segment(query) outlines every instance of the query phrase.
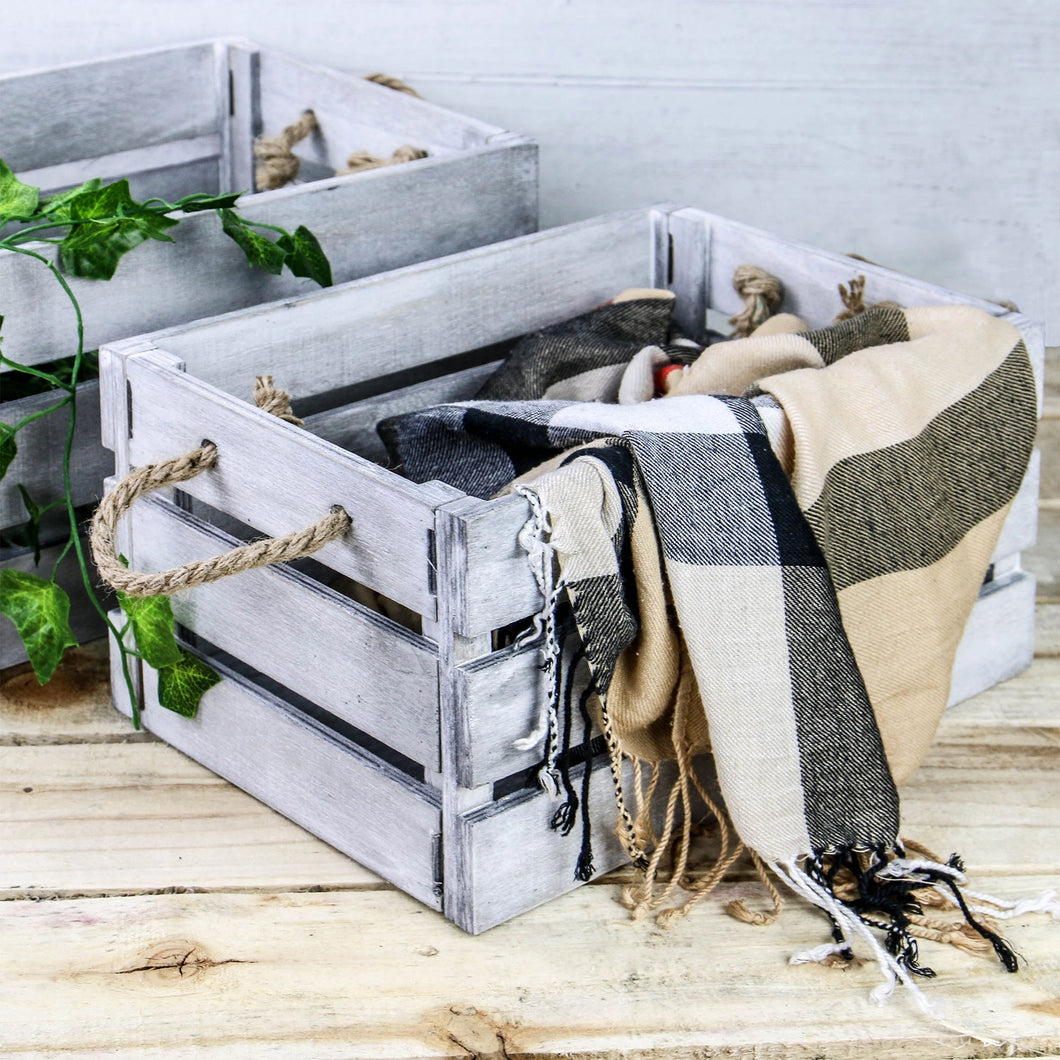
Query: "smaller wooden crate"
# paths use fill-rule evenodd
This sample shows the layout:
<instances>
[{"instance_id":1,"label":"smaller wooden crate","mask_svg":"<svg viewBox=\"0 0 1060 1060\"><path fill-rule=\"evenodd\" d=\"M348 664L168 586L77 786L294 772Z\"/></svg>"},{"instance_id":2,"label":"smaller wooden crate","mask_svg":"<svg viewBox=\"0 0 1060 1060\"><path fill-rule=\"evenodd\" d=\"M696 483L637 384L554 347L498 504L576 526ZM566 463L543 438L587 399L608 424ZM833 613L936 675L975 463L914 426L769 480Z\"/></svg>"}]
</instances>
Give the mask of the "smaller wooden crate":
<instances>
[{"instance_id":1,"label":"smaller wooden crate","mask_svg":"<svg viewBox=\"0 0 1060 1060\"><path fill-rule=\"evenodd\" d=\"M253 138L278 132L310 107L321 129L293 149L302 160L298 184L241 198L240 211L251 220L294 228L303 223L320 238L338 283L534 231L537 223L537 148L529 139L354 76L306 64L251 43L221 40L0 77L0 155L22 180L55 194L90 178L129 178L134 197L158 196L173 201L185 194L253 189ZM213 215L186 215L171 244L149 243L137 248L109 282L70 280L84 312L86 350L105 342L316 289L311 280L251 270ZM72 354L77 336L72 308L58 285L39 263L9 252L0 252L5 354L20 363L37 365ZM45 418L19 433L19 453L0 486L0 534L6 534L27 518L16 484L21 481L41 506L63 496L60 460L67 422L61 414ZM97 502L112 460L99 443L98 382L88 381L78 390L79 423L72 465L73 493L78 506ZM350 151L364 148L384 157L406 142L430 152L423 160L337 177ZM12 424L55 402L53 394L0 403L0 422ZM78 637L101 635L103 624L77 592L72 620ZM11 625L0 617L0 668L26 658ZM33 554L10 547L0 554L0 565L33 571ZM41 569L48 570L60 550L46 547ZM72 564L62 573L73 589L77 578ZM53 255L56 248L41 244L34 249Z\"/></svg>"},{"instance_id":2,"label":"smaller wooden crate","mask_svg":"<svg viewBox=\"0 0 1060 1060\"><path fill-rule=\"evenodd\" d=\"M554 803L532 783L540 753L512 747L534 726L544 689L537 645L496 648L498 631L526 625L542 603L516 536L529 514L523 497L481 501L438 482L414 485L373 462L384 454L373 429L380 418L440 401L468 398L492 367L496 343L584 312L631 285L673 288L678 322L692 336L702 336L709 309L729 315L741 306L730 284L735 265L752 261L783 279L789 308L817 327L837 312L836 284L864 270L873 296L909 305L972 301L939 288L690 209L662 206L585 222L366 279L294 302L267 306L104 348L104 438L117 455L118 472L185 452L209 437L219 448L217 468L191 480L176 498L145 498L125 517L123 548L137 570L158 570L216 554L252 529L265 535L289 532L341 504L354 519L349 535L296 566L261 569L175 596L173 606L190 645L224 674L191 722L158 707L152 671L141 676L146 727L471 931L480 932L572 887L580 838L549 829ZM1019 552L1035 540L1037 482L1033 467L1005 528L954 670L954 700L970 695L1027 667L1033 651L1033 578L1019 569ZM595 865L602 872L624 858L611 832L615 806L608 772L591 759ZM265 370L291 391L308 430L282 423L248 403L254 375ZM404 626L352 600L350 582L371 588L415 614ZM1041 379L1042 345L1039 326L994 304L975 302L1021 328Z\"/></svg>"}]
</instances>

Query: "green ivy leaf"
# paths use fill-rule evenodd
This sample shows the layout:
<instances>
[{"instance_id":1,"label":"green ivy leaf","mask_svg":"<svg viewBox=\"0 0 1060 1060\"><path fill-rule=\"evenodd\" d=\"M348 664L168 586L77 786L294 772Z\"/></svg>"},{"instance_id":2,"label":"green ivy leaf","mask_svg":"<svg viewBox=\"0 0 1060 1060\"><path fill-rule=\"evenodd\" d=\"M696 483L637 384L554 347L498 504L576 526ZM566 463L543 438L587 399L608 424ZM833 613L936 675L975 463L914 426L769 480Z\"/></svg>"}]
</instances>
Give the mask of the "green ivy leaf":
<instances>
[{"instance_id":1,"label":"green ivy leaf","mask_svg":"<svg viewBox=\"0 0 1060 1060\"><path fill-rule=\"evenodd\" d=\"M65 237L60 245L61 261L65 271L82 278L108 280L112 278L122 256L148 239L173 242L172 237L164 234L163 229L179 223L172 219L157 215L131 217L96 225L86 225L76 228Z\"/></svg>"},{"instance_id":2,"label":"green ivy leaf","mask_svg":"<svg viewBox=\"0 0 1060 1060\"><path fill-rule=\"evenodd\" d=\"M7 164L0 160L0 228L11 219L24 219L29 217L36 211L39 201L39 189L21 182Z\"/></svg>"},{"instance_id":3,"label":"green ivy leaf","mask_svg":"<svg viewBox=\"0 0 1060 1060\"><path fill-rule=\"evenodd\" d=\"M110 218L128 211L135 211L140 206L131 197L128 180L124 178L105 186L98 182L91 181L70 193L65 205L71 219L93 219Z\"/></svg>"},{"instance_id":4,"label":"green ivy leaf","mask_svg":"<svg viewBox=\"0 0 1060 1060\"><path fill-rule=\"evenodd\" d=\"M83 192L99 190L102 186L101 178L93 178L78 186L60 194L47 198L40 203L39 212L59 223L70 220L71 216L69 204L80 196Z\"/></svg>"},{"instance_id":5,"label":"green ivy leaf","mask_svg":"<svg viewBox=\"0 0 1060 1060\"><path fill-rule=\"evenodd\" d=\"M220 675L206 664L186 652L182 652L181 660L160 670L158 696L160 705L187 718L195 718L202 695L221 680Z\"/></svg>"},{"instance_id":6,"label":"green ivy leaf","mask_svg":"<svg viewBox=\"0 0 1060 1060\"><path fill-rule=\"evenodd\" d=\"M173 242L165 230L179 224L178 220L166 216L163 210L153 210L134 201L131 196L126 178L104 186L96 186L90 182L65 202L60 211L64 220L81 222L69 232L60 245L62 267L72 275L91 279L108 280L112 278L122 256L148 239Z\"/></svg>"},{"instance_id":7,"label":"green ivy leaf","mask_svg":"<svg viewBox=\"0 0 1060 1060\"><path fill-rule=\"evenodd\" d=\"M188 196L177 201L174 206L186 213L197 212L218 209L231 209L244 192L231 193L233 194L217 195L199 194Z\"/></svg>"},{"instance_id":8,"label":"green ivy leaf","mask_svg":"<svg viewBox=\"0 0 1060 1060\"><path fill-rule=\"evenodd\" d=\"M164 595L145 597L135 597L119 592L118 597L119 604L130 620L138 651L149 665L158 670L182 661L183 653L175 639L175 622L169 598Z\"/></svg>"},{"instance_id":9,"label":"green ivy leaf","mask_svg":"<svg viewBox=\"0 0 1060 1060\"><path fill-rule=\"evenodd\" d=\"M18 448L15 438L16 432L12 427L0 422L0 480L2 480L17 454Z\"/></svg>"},{"instance_id":10,"label":"green ivy leaf","mask_svg":"<svg viewBox=\"0 0 1060 1060\"><path fill-rule=\"evenodd\" d=\"M271 274L277 275L281 273L287 257L286 251L276 243L269 240L251 229L242 218L230 209L222 209L218 211L221 217L223 230L243 251L249 264L253 267L259 268Z\"/></svg>"},{"instance_id":11,"label":"green ivy leaf","mask_svg":"<svg viewBox=\"0 0 1060 1060\"><path fill-rule=\"evenodd\" d=\"M96 226L85 226L74 229L60 244L61 261L64 271L75 276L89 279L108 280L112 278L122 256L149 238L146 232L133 222L124 220Z\"/></svg>"},{"instance_id":12,"label":"green ivy leaf","mask_svg":"<svg viewBox=\"0 0 1060 1060\"><path fill-rule=\"evenodd\" d=\"M293 234L285 234L276 243L286 252L286 265L294 275L312 279L322 287L330 287L333 283L330 264L314 234L304 226L299 226Z\"/></svg>"},{"instance_id":13,"label":"green ivy leaf","mask_svg":"<svg viewBox=\"0 0 1060 1060\"><path fill-rule=\"evenodd\" d=\"M0 614L6 615L15 625L40 684L45 684L51 677L59 663L66 648L78 646L69 624L70 600L66 592L53 581L25 572L8 568L0 571Z\"/></svg>"}]
</instances>

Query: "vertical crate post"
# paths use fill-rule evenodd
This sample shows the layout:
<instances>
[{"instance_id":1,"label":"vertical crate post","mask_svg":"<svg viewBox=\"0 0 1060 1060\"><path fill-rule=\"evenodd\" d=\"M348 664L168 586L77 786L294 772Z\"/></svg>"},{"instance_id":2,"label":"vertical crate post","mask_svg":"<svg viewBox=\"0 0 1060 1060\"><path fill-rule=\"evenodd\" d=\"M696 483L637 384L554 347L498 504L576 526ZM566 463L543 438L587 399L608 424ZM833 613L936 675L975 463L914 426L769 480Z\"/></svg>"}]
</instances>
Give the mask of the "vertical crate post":
<instances>
[{"instance_id":1,"label":"vertical crate post","mask_svg":"<svg viewBox=\"0 0 1060 1060\"><path fill-rule=\"evenodd\" d=\"M474 931L474 888L466 832L461 826L461 816L492 801L492 784L467 787L460 783L460 763L470 755L470 735L457 666L491 650L491 632L486 632L470 637L463 635L469 571L466 526L461 516L482 504L473 498L465 497L438 507L435 538L435 582L438 598L438 618L432 632L438 642L442 816L442 865L443 909L447 917L466 930Z\"/></svg>"}]
</instances>

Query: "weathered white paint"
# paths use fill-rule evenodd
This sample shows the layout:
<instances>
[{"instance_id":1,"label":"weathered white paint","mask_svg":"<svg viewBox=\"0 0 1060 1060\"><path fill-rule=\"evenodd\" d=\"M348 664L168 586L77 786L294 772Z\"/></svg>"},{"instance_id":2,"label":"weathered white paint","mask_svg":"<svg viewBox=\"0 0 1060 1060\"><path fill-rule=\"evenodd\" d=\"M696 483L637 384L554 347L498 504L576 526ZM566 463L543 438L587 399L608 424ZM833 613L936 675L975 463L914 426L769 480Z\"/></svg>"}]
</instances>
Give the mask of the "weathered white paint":
<instances>
[{"instance_id":1,"label":"weathered white paint","mask_svg":"<svg viewBox=\"0 0 1060 1060\"><path fill-rule=\"evenodd\" d=\"M440 907L440 897L435 891L435 864L441 814L434 790L353 746L216 662L224 680L204 695L195 719L187 719L158 706L158 674L149 667L143 667L143 726L192 757L434 908ZM131 713L124 685L112 660L112 684L118 709Z\"/></svg>"},{"instance_id":2,"label":"weathered white paint","mask_svg":"<svg viewBox=\"0 0 1060 1060\"><path fill-rule=\"evenodd\" d=\"M467 394L481 375L481 367L453 371L450 358L574 315L629 286L668 282L678 296L677 318L694 334L703 328L708 310L736 309L728 281L734 264L752 255L780 273L791 305L817 325L837 310L835 287L855 262L690 208L664 206L601 218L358 281L292 302L273 304L104 348L104 433L124 467L172 456L209 437L220 449L216 467L184 484L184 491L230 518L270 533L285 532L342 502L354 519L350 535L316 554L323 564L415 609L423 618L423 636L413 635L287 569L253 572L181 596L175 609L189 630L424 765L425 787L437 817L440 862L423 859L422 804L396 800L387 812L395 847L411 842L413 858L380 860L378 827L336 829L333 805L308 791L321 755L328 771L337 769L334 740L318 728L299 725L297 711L231 675L208 699L223 702L224 717L212 706L193 724L157 711L148 678L149 728L419 897L427 895L467 931L480 932L573 887L579 836L562 836L547 827L555 805L537 788L495 798L494 782L534 766L540 753L512 749L538 716L544 682L536 648L494 650L493 630L536 613L541 601L516 537L529 513L521 496L482 502L439 483L413 484L334 443L351 442L373 453L372 429L378 418L416 403ZM1033 579L1020 571L1017 550L1033 542L1038 473L1035 462L1009 520L991 581L981 595L954 668L954 702L1013 675L1028 664L1033 651ZM125 524L135 568L155 569L224 550L230 538L169 504L142 502ZM325 404L303 430L251 407L244 396L262 361L296 391ZM376 377L416 367L428 374L433 361L441 377L327 410L326 391L362 387ZM962 301L959 295L866 265L876 297L917 303ZM608 827L611 790L603 769L592 795L597 870L617 864L623 856ZM231 746L247 728L302 756L301 768L275 764ZM995 305L982 305L1023 327L1041 378L1041 346L1032 323ZM382 799L387 768L360 781L351 798ZM234 376L242 398L221 389ZM264 613L274 613L269 629L259 629Z\"/></svg>"},{"instance_id":3,"label":"weathered white paint","mask_svg":"<svg viewBox=\"0 0 1060 1060\"><path fill-rule=\"evenodd\" d=\"M823 3L812 0L663 0L650 4L601 0L406 0L402 3L259 0L193 0L146 9L136 0L55 0L45 35L30 21L8 20L0 45L1 71L222 34L250 35L302 58L360 72L381 69L404 76L435 102L535 137L542 145L542 221L548 226L663 199L687 202L837 251L855 251L912 275L982 296L1014 299L1025 311L1049 322L1051 344L1060 341L1060 130L1056 107L1060 69L1060 6L1033 0L852 0Z\"/></svg>"},{"instance_id":4,"label":"weathered white paint","mask_svg":"<svg viewBox=\"0 0 1060 1060\"><path fill-rule=\"evenodd\" d=\"M84 61L34 72L0 73L0 157L25 179L50 194L92 177L128 177L134 196L173 199L192 192L241 191L253 186L252 138L263 131L276 132L309 107L318 114L319 130L298 151L306 156L309 179L277 191L245 195L239 206L255 222L312 229L328 256L339 282L535 230L537 217L536 148L526 137L340 72L301 62L242 41L209 42L93 61ZM69 278L84 317L86 350L168 325L315 289L312 280L252 270L212 215L197 213L184 217L174 243L149 242L106 283ZM76 340L74 312L64 292L38 261L0 250L0 284L6 356L25 364L39 364L71 353ZM41 506L62 496L61 453L67 418L61 411L20 434L18 460L0 486L0 530L24 519L16 482L23 482ZM112 461L98 446L97 385L91 382L79 390L80 418L71 470L72 492L78 505L96 499ZM431 152L431 157L410 164L336 177L352 149L394 147L411 139ZM15 423L52 399L46 396L0 405L0 422ZM57 248L37 244L37 249L54 257ZM2 620L5 641L14 634Z\"/></svg>"}]
</instances>

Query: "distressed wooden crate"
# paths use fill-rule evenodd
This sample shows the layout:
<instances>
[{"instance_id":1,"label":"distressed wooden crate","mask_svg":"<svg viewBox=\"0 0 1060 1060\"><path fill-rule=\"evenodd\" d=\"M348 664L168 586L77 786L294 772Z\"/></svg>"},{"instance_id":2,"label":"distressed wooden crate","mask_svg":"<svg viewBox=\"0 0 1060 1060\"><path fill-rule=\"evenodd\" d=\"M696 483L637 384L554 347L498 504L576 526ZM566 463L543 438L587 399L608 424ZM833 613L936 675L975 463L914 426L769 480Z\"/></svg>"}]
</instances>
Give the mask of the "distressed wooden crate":
<instances>
[{"instance_id":1,"label":"distressed wooden crate","mask_svg":"<svg viewBox=\"0 0 1060 1060\"><path fill-rule=\"evenodd\" d=\"M239 209L251 220L313 230L329 256L337 283L535 231L537 214L537 148L531 140L355 76L309 65L247 42L215 41L0 77L0 155L24 181L56 193L92 177L129 178L134 197L160 196L172 201L185 194L253 189L253 138L276 133L311 107L321 130L294 148L302 163L298 185L242 198ZM191 214L184 218L172 244L149 243L136 249L110 282L70 280L84 311L86 350L120 338L316 289L312 281L251 270L213 215ZM33 366L72 354L76 338L73 310L57 283L37 262L0 251L4 349L8 357ZM19 454L0 487L0 534L27 518L15 484L21 481L40 505L63 495L58 455L65 435L65 416L43 419L19 434ZM79 426L72 468L75 504L96 501L112 460L99 444L98 384L90 380L79 391ZM340 177L334 175L352 150L363 148L385 157L406 142L429 151L427 159ZM11 424L55 400L51 394L0 403L0 422ZM83 597L76 596L72 623L80 637L102 633L102 625ZM0 668L26 657L7 619L0 619ZM0 555L2 565L33 570L33 555L10 548ZM41 567L49 570L60 546L46 548Z\"/></svg>"},{"instance_id":2,"label":"distressed wooden crate","mask_svg":"<svg viewBox=\"0 0 1060 1060\"><path fill-rule=\"evenodd\" d=\"M668 286L676 292L676 320L691 335L702 335L708 308L728 315L741 307L730 283L735 265L751 260L783 278L789 308L817 326L835 315L837 284L864 270L874 297L912 305L971 301L926 283L798 244L693 209L661 206L580 223L351 283L336 291L234 314L103 349L104 438L117 455L118 472L185 452L209 437L219 448L217 468L188 482L179 496L145 498L124 518L122 547L138 570L160 570L221 552L247 531L278 535L312 522L339 503L353 516L350 534L296 566L261 569L177 595L173 604L189 645L224 674L192 722L158 707L154 673L142 673L145 726L472 932L480 932L573 887L579 839L548 828L555 804L532 781L541 753L512 747L534 725L544 688L537 646L498 647L497 631L526 625L542 603L516 536L529 514L521 496L481 501L438 482L412 484L374 462L384 456L374 426L385 415L471 395L492 366L493 344L586 311L629 286ZM973 694L1029 665L1032 653L1034 579L1019 568L1019 551L1034 542L1037 486L1033 467L1004 531L955 667L953 700ZM597 758L591 803L597 870L620 864L610 777ZM248 403L254 374L266 371L291 391L308 429L282 423ZM415 613L413 622L401 625L350 599L350 581L369 587ZM1042 344L1039 326L996 305L977 303L1021 328L1041 378ZM118 706L129 712L120 680L115 681Z\"/></svg>"}]
</instances>

